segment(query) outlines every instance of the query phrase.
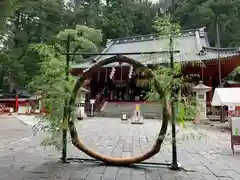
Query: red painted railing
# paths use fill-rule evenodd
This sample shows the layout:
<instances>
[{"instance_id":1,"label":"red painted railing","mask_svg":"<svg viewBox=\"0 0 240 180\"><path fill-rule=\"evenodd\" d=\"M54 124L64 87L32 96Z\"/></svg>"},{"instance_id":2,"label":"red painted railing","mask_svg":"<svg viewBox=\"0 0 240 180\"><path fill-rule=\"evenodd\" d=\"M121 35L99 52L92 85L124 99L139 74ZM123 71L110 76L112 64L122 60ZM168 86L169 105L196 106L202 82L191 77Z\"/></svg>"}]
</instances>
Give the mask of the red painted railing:
<instances>
[{"instance_id":1,"label":"red painted railing","mask_svg":"<svg viewBox=\"0 0 240 180\"><path fill-rule=\"evenodd\" d=\"M105 101L104 93L105 89L104 87L103 89L97 96L95 100L94 107L94 112L96 112L100 111L101 108Z\"/></svg>"},{"instance_id":2,"label":"red painted railing","mask_svg":"<svg viewBox=\"0 0 240 180\"><path fill-rule=\"evenodd\" d=\"M105 101L104 93L105 89L104 87L103 89L96 97L95 102L93 106L93 111L96 112L100 111L101 108ZM91 110L92 106L90 103L91 102L85 102L85 111L87 114L91 114Z\"/></svg>"}]
</instances>

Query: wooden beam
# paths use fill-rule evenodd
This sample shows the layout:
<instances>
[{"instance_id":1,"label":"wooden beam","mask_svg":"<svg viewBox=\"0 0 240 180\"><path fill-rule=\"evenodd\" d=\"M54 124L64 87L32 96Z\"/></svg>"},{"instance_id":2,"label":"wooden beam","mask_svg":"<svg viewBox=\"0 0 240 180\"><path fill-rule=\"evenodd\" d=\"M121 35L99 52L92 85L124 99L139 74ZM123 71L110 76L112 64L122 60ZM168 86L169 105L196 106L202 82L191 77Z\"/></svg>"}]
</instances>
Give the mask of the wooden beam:
<instances>
[{"instance_id":1,"label":"wooden beam","mask_svg":"<svg viewBox=\"0 0 240 180\"><path fill-rule=\"evenodd\" d=\"M121 53L86 53L82 52L78 53L61 53L64 55L85 55L96 56L100 55L104 56L102 55L117 56L132 55L137 55L152 54L164 54L168 53L168 54L172 52L175 53L180 53L180 51L179 50L175 50L173 51L158 51L142 52L127 52L123 53L125 52Z\"/></svg>"}]
</instances>

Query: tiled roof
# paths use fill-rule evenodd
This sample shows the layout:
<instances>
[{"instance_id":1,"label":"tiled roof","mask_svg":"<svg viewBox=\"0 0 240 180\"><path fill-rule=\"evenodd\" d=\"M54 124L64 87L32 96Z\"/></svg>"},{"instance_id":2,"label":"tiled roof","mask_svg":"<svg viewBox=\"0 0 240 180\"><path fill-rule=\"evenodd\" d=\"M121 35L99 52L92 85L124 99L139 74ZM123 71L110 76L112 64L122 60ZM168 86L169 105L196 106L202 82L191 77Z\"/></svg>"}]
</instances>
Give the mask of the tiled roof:
<instances>
[{"instance_id":1,"label":"tiled roof","mask_svg":"<svg viewBox=\"0 0 240 180\"><path fill-rule=\"evenodd\" d=\"M198 29L186 30L180 32L173 40L174 50L180 50L180 53L174 54L174 62L182 62L202 60L209 60L218 58L218 52L217 48L210 47L207 36L203 27ZM145 52L162 51L169 50L169 38L166 36L158 34L151 34L149 35L130 37L108 40L106 50L105 48L104 53L120 53L141 52ZM144 64L160 64L169 62L169 54L155 54L151 55L126 55L126 57L136 60ZM239 49L235 48L219 48L219 58L225 58L233 56L240 55ZM85 62L87 63L73 65L72 68L88 68L93 62ZM94 61L99 61L113 57L108 55L94 57ZM118 65L118 63L114 63L107 66Z\"/></svg>"}]
</instances>

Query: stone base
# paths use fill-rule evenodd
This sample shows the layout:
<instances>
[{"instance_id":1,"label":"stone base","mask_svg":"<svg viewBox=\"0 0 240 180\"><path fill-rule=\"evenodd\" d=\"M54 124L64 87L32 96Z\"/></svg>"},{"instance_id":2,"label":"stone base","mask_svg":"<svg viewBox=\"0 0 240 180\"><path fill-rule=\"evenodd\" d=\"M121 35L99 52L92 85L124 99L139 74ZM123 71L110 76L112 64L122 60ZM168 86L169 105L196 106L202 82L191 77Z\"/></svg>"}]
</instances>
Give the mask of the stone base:
<instances>
[{"instance_id":1,"label":"stone base","mask_svg":"<svg viewBox=\"0 0 240 180\"><path fill-rule=\"evenodd\" d=\"M213 123L207 118L203 119L200 120L201 124L208 125L213 125Z\"/></svg>"},{"instance_id":2,"label":"stone base","mask_svg":"<svg viewBox=\"0 0 240 180\"><path fill-rule=\"evenodd\" d=\"M126 118L127 119L121 118L121 122L128 123L128 119Z\"/></svg>"},{"instance_id":3,"label":"stone base","mask_svg":"<svg viewBox=\"0 0 240 180\"><path fill-rule=\"evenodd\" d=\"M84 107L78 107L80 108L76 109L76 113L75 111L77 119L81 120L87 118L87 115L85 114Z\"/></svg>"},{"instance_id":4,"label":"stone base","mask_svg":"<svg viewBox=\"0 0 240 180\"><path fill-rule=\"evenodd\" d=\"M84 112L81 116L81 117L86 118L87 116Z\"/></svg>"},{"instance_id":5,"label":"stone base","mask_svg":"<svg viewBox=\"0 0 240 180\"><path fill-rule=\"evenodd\" d=\"M144 120L143 122L143 117L135 116L133 116L132 119L132 124L143 124Z\"/></svg>"},{"instance_id":6,"label":"stone base","mask_svg":"<svg viewBox=\"0 0 240 180\"><path fill-rule=\"evenodd\" d=\"M77 116L78 121L79 120L82 120L88 117L87 116L86 114L82 114L81 116Z\"/></svg>"},{"instance_id":7,"label":"stone base","mask_svg":"<svg viewBox=\"0 0 240 180\"><path fill-rule=\"evenodd\" d=\"M143 122L133 122L130 124L143 124Z\"/></svg>"},{"instance_id":8,"label":"stone base","mask_svg":"<svg viewBox=\"0 0 240 180\"><path fill-rule=\"evenodd\" d=\"M213 123L207 118L201 118L200 121L199 119L197 123L196 122L195 120L194 123L195 124L200 124L207 125L213 125Z\"/></svg>"},{"instance_id":9,"label":"stone base","mask_svg":"<svg viewBox=\"0 0 240 180\"><path fill-rule=\"evenodd\" d=\"M78 120L83 120L83 117L77 117Z\"/></svg>"}]
</instances>

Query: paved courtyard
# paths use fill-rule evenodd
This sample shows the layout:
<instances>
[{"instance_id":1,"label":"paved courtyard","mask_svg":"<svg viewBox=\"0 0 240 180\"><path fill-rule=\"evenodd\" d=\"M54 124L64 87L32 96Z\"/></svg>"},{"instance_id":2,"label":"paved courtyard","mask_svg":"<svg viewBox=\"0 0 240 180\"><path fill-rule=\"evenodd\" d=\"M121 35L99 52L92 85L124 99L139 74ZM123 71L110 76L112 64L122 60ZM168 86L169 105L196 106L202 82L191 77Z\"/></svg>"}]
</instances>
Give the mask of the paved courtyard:
<instances>
[{"instance_id":1,"label":"paved courtyard","mask_svg":"<svg viewBox=\"0 0 240 180\"><path fill-rule=\"evenodd\" d=\"M178 139L178 160L186 171L175 172L163 167L148 167L140 166L132 168L113 167L90 163L75 163L63 164L59 162L60 153L50 147L46 148L39 146L43 135L42 133L32 137L33 132L30 127L21 123L17 118L13 118L0 117L0 128L1 132L0 141L0 180L34 180L39 179L86 180L145 180L175 180L179 179L186 180L199 180L203 179L216 180L240 180L240 151L233 157L230 147L230 132L227 130L222 131L218 126L213 127L207 126L196 126L189 123L185 128L179 127L177 135ZM140 154L151 148L158 133L161 123L157 120L145 120L144 125L136 125L121 123L119 119L107 118L94 118L79 122L77 126L81 140L89 147L100 153L116 157L126 157ZM165 141L161 151L159 154L148 160L148 162L171 162L171 133ZM88 157L77 150L70 144L68 146L68 157Z\"/></svg>"}]
</instances>

